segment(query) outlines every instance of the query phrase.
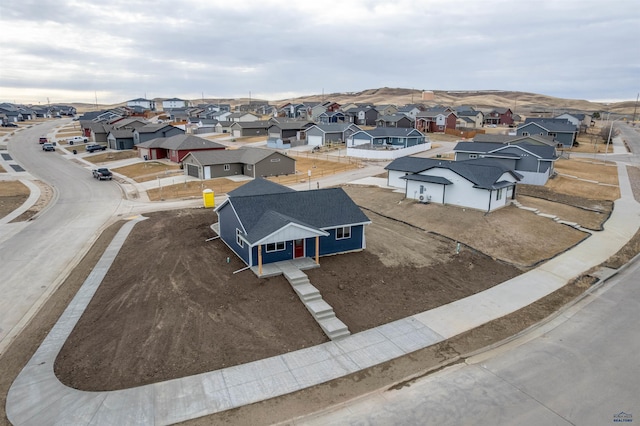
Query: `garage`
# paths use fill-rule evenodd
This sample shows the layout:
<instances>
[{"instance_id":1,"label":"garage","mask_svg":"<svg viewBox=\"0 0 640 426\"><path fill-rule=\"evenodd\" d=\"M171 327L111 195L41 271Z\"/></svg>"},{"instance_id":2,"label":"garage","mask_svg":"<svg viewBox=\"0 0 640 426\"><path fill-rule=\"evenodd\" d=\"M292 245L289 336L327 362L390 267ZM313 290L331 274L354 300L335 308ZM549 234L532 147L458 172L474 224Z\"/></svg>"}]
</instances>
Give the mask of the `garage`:
<instances>
[{"instance_id":1,"label":"garage","mask_svg":"<svg viewBox=\"0 0 640 426\"><path fill-rule=\"evenodd\" d=\"M205 166L203 167L204 173L204 179L211 179L211 166Z\"/></svg>"},{"instance_id":2,"label":"garage","mask_svg":"<svg viewBox=\"0 0 640 426\"><path fill-rule=\"evenodd\" d=\"M197 178L201 177L199 175L199 167L195 165L191 164L186 164L187 170L186 169L187 173L188 176L192 176Z\"/></svg>"},{"instance_id":3,"label":"garage","mask_svg":"<svg viewBox=\"0 0 640 426\"><path fill-rule=\"evenodd\" d=\"M242 131L240 130L233 130L233 133L232 133L234 137L241 137L242 135Z\"/></svg>"},{"instance_id":4,"label":"garage","mask_svg":"<svg viewBox=\"0 0 640 426\"><path fill-rule=\"evenodd\" d=\"M322 145L322 136L308 135L308 145L313 146L318 146Z\"/></svg>"}]
</instances>

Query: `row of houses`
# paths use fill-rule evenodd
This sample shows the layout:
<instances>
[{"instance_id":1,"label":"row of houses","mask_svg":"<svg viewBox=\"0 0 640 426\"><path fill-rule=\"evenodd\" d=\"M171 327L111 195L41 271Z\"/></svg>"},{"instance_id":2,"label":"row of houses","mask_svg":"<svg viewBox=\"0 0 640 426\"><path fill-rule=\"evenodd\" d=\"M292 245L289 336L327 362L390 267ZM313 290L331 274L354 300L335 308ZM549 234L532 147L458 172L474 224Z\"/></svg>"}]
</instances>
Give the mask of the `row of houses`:
<instances>
[{"instance_id":1,"label":"row of houses","mask_svg":"<svg viewBox=\"0 0 640 426\"><path fill-rule=\"evenodd\" d=\"M10 103L0 103L0 122L4 124L9 123L16 123L26 121L34 120L38 118L55 118L65 116L73 116L76 114L76 110L73 106L63 105L30 106Z\"/></svg>"}]
</instances>

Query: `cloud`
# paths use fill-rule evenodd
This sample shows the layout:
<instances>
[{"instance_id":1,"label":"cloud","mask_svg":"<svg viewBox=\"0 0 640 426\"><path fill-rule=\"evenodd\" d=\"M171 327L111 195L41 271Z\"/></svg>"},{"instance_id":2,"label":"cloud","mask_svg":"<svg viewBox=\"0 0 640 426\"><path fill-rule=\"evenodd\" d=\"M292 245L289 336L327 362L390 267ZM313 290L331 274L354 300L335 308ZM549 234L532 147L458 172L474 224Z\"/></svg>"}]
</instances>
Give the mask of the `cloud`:
<instances>
[{"instance_id":1,"label":"cloud","mask_svg":"<svg viewBox=\"0 0 640 426\"><path fill-rule=\"evenodd\" d=\"M402 0L394 2L371 0L300 2L273 0L196 1L113 1L105 3L45 0L16 2L10 7L3 5L0 17L4 38L0 53L4 59L0 68L1 94L11 100L29 92L28 102L39 102L53 92L70 97L59 101L94 101L84 97L99 90L107 102L119 102L146 94L150 97L227 97L248 95L249 91L274 99L281 94L304 94L358 90L387 86L423 89L497 89L529 91L570 98L632 98L637 89L639 61L634 41L639 36L640 15L634 2L615 0L607 2L567 0L561 2L546 0L533 2L493 1L460 1L453 4L432 1Z\"/></svg>"}]
</instances>

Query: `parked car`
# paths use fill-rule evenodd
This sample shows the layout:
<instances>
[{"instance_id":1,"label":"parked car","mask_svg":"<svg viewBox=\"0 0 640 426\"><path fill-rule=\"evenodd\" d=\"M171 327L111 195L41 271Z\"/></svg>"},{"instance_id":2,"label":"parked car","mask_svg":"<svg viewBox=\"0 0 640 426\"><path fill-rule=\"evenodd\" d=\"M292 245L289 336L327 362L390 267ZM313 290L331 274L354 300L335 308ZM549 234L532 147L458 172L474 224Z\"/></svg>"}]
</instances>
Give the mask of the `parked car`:
<instances>
[{"instance_id":1,"label":"parked car","mask_svg":"<svg viewBox=\"0 0 640 426\"><path fill-rule=\"evenodd\" d=\"M88 142L88 138L81 136L75 136L69 139L68 138L68 142L71 146L73 143Z\"/></svg>"},{"instance_id":2,"label":"parked car","mask_svg":"<svg viewBox=\"0 0 640 426\"><path fill-rule=\"evenodd\" d=\"M86 146L85 150L90 153L98 151L104 151L108 148L106 146L98 144L91 144Z\"/></svg>"},{"instance_id":3,"label":"parked car","mask_svg":"<svg viewBox=\"0 0 640 426\"><path fill-rule=\"evenodd\" d=\"M2 127L18 127L15 123L9 122L5 122L7 123L2 123Z\"/></svg>"},{"instance_id":4,"label":"parked car","mask_svg":"<svg viewBox=\"0 0 640 426\"><path fill-rule=\"evenodd\" d=\"M43 150L46 151L55 151L55 147L50 143L44 143L42 147Z\"/></svg>"},{"instance_id":5,"label":"parked car","mask_svg":"<svg viewBox=\"0 0 640 426\"><path fill-rule=\"evenodd\" d=\"M112 180L112 172L107 168L100 168L92 170L93 177L99 180Z\"/></svg>"},{"instance_id":6,"label":"parked car","mask_svg":"<svg viewBox=\"0 0 640 426\"><path fill-rule=\"evenodd\" d=\"M47 141L49 140L45 137L40 137L39 139L39 143L42 144L49 142Z\"/></svg>"}]
</instances>

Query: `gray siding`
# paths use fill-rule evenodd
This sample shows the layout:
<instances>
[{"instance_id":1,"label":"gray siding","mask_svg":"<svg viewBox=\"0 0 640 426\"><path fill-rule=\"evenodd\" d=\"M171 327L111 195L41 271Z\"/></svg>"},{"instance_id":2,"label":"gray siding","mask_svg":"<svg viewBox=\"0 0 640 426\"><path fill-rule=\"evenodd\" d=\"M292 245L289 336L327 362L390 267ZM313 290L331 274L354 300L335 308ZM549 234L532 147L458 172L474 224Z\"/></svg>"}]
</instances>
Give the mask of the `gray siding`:
<instances>
[{"instance_id":1,"label":"gray siding","mask_svg":"<svg viewBox=\"0 0 640 426\"><path fill-rule=\"evenodd\" d=\"M295 174L295 160L292 158L278 153L274 153L256 164L255 165L255 177L264 176L273 176Z\"/></svg>"}]
</instances>

